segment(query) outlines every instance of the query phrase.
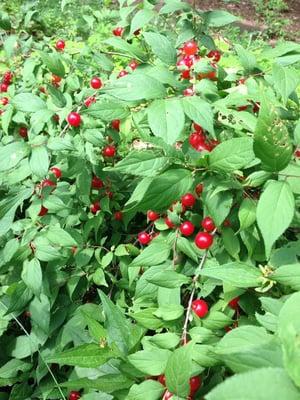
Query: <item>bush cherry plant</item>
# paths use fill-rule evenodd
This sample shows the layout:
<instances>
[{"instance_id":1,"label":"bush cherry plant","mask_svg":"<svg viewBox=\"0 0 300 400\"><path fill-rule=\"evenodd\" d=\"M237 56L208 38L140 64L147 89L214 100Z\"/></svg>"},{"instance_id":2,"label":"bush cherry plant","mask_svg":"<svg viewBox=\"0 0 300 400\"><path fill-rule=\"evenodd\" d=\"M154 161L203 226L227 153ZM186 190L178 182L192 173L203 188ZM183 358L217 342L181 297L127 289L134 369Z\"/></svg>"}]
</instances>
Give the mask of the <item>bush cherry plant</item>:
<instances>
[{"instance_id":1,"label":"bush cherry plant","mask_svg":"<svg viewBox=\"0 0 300 400\"><path fill-rule=\"evenodd\" d=\"M199 12L180 1L167 1L158 9L147 0L140 4L122 0L120 4L120 19L99 51L85 44L75 49L65 37L37 41L21 33L5 43L8 70L2 74L0 172L1 191L0 226L1 243L0 290L1 399L142 399L271 400L300 400L300 263L299 213L300 171L299 153L300 135L298 87L299 79L299 44L285 43L260 49L254 54L239 45L231 45L210 36L209 31L235 21L235 17L223 11Z\"/></svg>"}]
</instances>

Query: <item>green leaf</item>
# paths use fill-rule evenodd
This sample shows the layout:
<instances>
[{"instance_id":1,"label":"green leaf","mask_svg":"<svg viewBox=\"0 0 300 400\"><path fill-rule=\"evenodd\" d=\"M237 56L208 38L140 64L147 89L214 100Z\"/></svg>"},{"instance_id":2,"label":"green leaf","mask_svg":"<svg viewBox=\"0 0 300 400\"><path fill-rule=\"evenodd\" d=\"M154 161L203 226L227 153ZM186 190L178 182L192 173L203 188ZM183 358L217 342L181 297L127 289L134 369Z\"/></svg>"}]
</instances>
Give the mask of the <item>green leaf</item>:
<instances>
[{"instance_id":1,"label":"green leaf","mask_svg":"<svg viewBox=\"0 0 300 400\"><path fill-rule=\"evenodd\" d=\"M175 288L191 282L191 278L188 277L182 274L180 274L174 271L168 270L164 270L166 271L159 272L153 277L147 279L147 281L158 286L168 288Z\"/></svg>"},{"instance_id":2,"label":"green leaf","mask_svg":"<svg viewBox=\"0 0 300 400\"><path fill-rule=\"evenodd\" d=\"M142 326L148 329L154 330L159 329L163 326L163 322L152 314L157 310L153 308L148 308L138 312L132 313L129 315L134 319Z\"/></svg>"},{"instance_id":3,"label":"green leaf","mask_svg":"<svg viewBox=\"0 0 300 400\"><path fill-rule=\"evenodd\" d=\"M274 106L270 103L266 97L263 97L261 103L261 107L257 124L254 135L254 143L253 147L255 155L262 161L263 167L266 171L280 171L286 167L290 162L292 154L292 146L289 134L285 124L286 123L279 119L278 114Z\"/></svg>"},{"instance_id":4,"label":"green leaf","mask_svg":"<svg viewBox=\"0 0 300 400\"><path fill-rule=\"evenodd\" d=\"M167 304L159 307L154 313L154 315L161 319L165 321L171 321L175 320L179 318L183 315L184 311L184 310L183 306L174 304L171 304L167 305Z\"/></svg>"},{"instance_id":5,"label":"green leaf","mask_svg":"<svg viewBox=\"0 0 300 400\"><path fill-rule=\"evenodd\" d=\"M235 47L236 51L243 68L244 68L246 74L249 73L254 70L254 69L257 65L256 57L249 51L240 45L236 44Z\"/></svg>"},{"instance_id":6,"label":"green leaf","mask_svg":"<svg viewBox=\"0 0 300 400\"><path fill-rule=\"evenodd\" d=\"M209 103L197 96L192 96L190 97L186 97L181 100L185 114L194 122L200 125L206 130L210 133L214 135L213 117L213 111Z\"/></svg>"},{"instance_id":7,"label":"green leaf","mask_svg":"<svg viewBox=\"0 0 300 400\"><path fill-rule=\"evenodd\" d=\"M150 177L159 173L163 169L167 167L169 163L169 158L165 157L159 152L151 150L143 151L139 151L133 150L124 158L115 165L112 169L121 173L131 174L138 176Z\"/></svg>"},{"instance_id":8,"label":"green leaf","mask_svg":"<svg viewBox=\"0 0 300 400\"><path fill-rule=\"evenodd\" d=\"M148 24L156 15L156 14L153 10L145 8L146 9L139 10L133 17L131 23L130 32L129 34L133 36L134 32Z\"/></svg>"},{"instance_id":9,"label":"green leaf","mask_svg":"<svg viewBox=\"0 0 300 400\"><path fill-rule=\"evenodd\" d=\"M185 345L175 350L172 354L168 361L167 366L165 371L166 383L167 389L172 393L180 397L186 398L190 391L189 379L190 379L192 371L192 355L193 345ZM180 366L180 368L177 367Z\"/></svg>"},{"instance_id":10,"label":"green leaf","mask_svg":"<svg viewBox=\"0 0 300 400\"><path fill-rule=\"evenodd\" d=\"M161 396L165 390L164 386L162 386L159 382L152 380L147 380L139 384L135 384L131 387L127 396L126 395L126 400L157 400L161 398Z\"/></svg>"},{"instance_id":11,"label":"green leaf","mask_svg":"<svg viewBox=\"0 0 300 400\"><path fill-rule=\"evenodd\" d=\"M172 353L168 350L151 348L150 350L144 350L140 351L128 356L129 362L136 368L142 372L148 375L159 375L164 372L169 358Z\"/></svg>"},{"instance_id":12,"label":"green leaf","mask_svg":"<svg viewBox=\"0 0 300 400\"><path fill-rule=\"evenodd\" d=\"M194 261L196 262L198 261L198 257L196 249L193 243L189 240L188 239L181 236L179 236L177 240L177 248L183 253L189 257Z\"/></svg>"},{"instance_id":13,"label":"green leaf","mask_svg":"<svg viewBox=\"0 0 300 400\"><path fill-rule=\"evenodd\" d=\"M55 106L61 108L65 107L67 103L66 99L64 95L61 91L57 89L52 85L48 85L47 88L47 90L49 93Z\"/></svg>"},{"instance_id":14,"label":"green leaf","mask_svg":"<svg viewBox=\"0 0 300 400\"><path fill-rule=\"evenodd\" d=\"M107 374L94 379L83 378L75 380L69 380L66 382L60 384L60 386L67 387L73 390L77 389L80 390L83 388L85 388L89 390L93 389L101 391L107 393L113 393L120 390L129 388L133 385L133 381L122 375L115 373Z\"/></svg>"},{"instance_id":15,"label":"green leaf","mask_svg":"<svg viewBox=\"0 0 300 400\"><path fill-rule=\"evenodd\" d=\"M111 84L106 86L103 90L106 93L121 100L128 101L150 100L164 97L166 93L166 90L163 84L156 79L136 71L135 73L126 76L121 79L117 79L116 81Z\"/></svg>"},{"instance_id":16,"label":"green leaf","mask_svg":"<svg viewBox=\"0 0 300 400\"><path fill-rule=\"evenodd\" d=\"M232 193L228 192L219 192L215 194L211 191L203 194L203 199L206 211L205 214L211 216L211 217L217 226L221 225L229 213L232 205L233 199Z\"/></svg>"},{"instance_id":17,"label":"green leaf","mask_svg":"<svg viewBox=\"0 0 300 400\"><path fill-rule=\"evenodd\" d=\"M103 339L107 337L107 332L98 321L93 318L86 313L83 312L84 317L87 323L90 336L96 340L98 344L102 339Z\"/></svg>"},{"instance_id":18,"label":"green leaf","mask_svg":"<svg viewBox=\"0 0 300 400\"><path fill-rule=\"evenodd\" d=\"M151 129L155 136L161 137L166 143L170 144L174 144L178 139L184 127L185 118L181 102L175 98L176 99L156 100L152 103L148 109L148 121Z\"/></svg>"},{"instance_id":19,"label":"green leaf","mask_svg":"<svg viewBox=\"0 0 300 400\"><path fill-rule=\"evenodd\" d=\"M20 161L25 157L27 156L29 152L29 148L27 144L23 142L14 142L2 147L0 147L0 172L6 171L17 166Z\"/></svg>"},{"instance_id":20,"label":"green leaf","mask_svg":"<svg viewBox=\"0 0 300 400\"><path fill-rule=\"evenodd\" d=\"M221 27L232 23L240 19L227 11L218 10L214 10L212 11L204 12L203 15L205 24L206 24L211 27Z\"/></svg>"},{"instance_id":21,"label":"green leaf","mask_svg":"<svg viewBox=\"0 0 300 400\"><path fill-rule=\"evenodd\" d=\"M41 58L43 62L52 73L60 77L64 77L65 73L65 69L63 64L61 60L61 56L60 55L55 53L49 54L43 52L39 52Z\"/></svg>"},{"instance_id":22,"label":"green leaf","mask_svg":"<svg viewBox=\"0 0 300 400\"><path fill-rule=\"evenodd\" d=\"M295 200L289 184L285 182L269 181L265 190L259 200L257 208L257 220L258 226L262 234L264 240L266 255L269 256L273 245L278 238L282 235L289 226L293 218L295 210Z\"/></svg>"},{"instance_id":23,"label":"green leaf","mask_svg":"<svg viewBox=\"0 0 300 400\"><path fill-rule=\"evenodd\" d=\"M245 198L242 202L239 209L238 215L240 223L240 229L242 230L246 229L251 226L255 222L256 218L256 202L253 200L249 198Z\"/></svg>"},{"instance_id":24,"label":"green leaf","mask_svg":"<svg viewBox=\"0 0 300 400\"><path fill-rule=\"evenodd\" d=\"M50 302L47 296L42 293L39 297L34 297L34 298L31 302L29 307L29 311L31 315L31 319L32 323L33 323L47 335L49 335L50 317L50 306L51 308Z\"/></svg>"},{"instance_id":25,"label":"green leaf","mask_svg":"<svg viewBox=\"0 0 300 400\"><path fill-rule=\"evenodd\" d=\"M176 62L176 50L173 44L169 40L168 38L163 35L159 33L153 32L144 32L143 35L147 44L150 46L154 54L163 62L168 65L174 65Z\"/></svg>"},{"instance_id":26,"label":"green leaf","mask_svg":"<svg viewBox=\"0 0 300 400\"><path fill-rule=\"evenodd\" d=\"M137 59L141 61L146 61L147 58L145 54L140 48L140 47L130 44L126 41L121 38L117 37L112 37L107 40L104 41L104 43L118 50L120 50L126 54L130 55L132 57Z\"/></svg>"},{"instance_id":27,"label":"green leaf","mask_svg":"<svg viewBox=\"0 0 300 400\"><path fill-rule=\"evenodd\" d=\"M213 389L210 393L206 395L206 400L240 400L244 399L251 400L280 400L284 399L293 400L299 400L299 393L297 389L293 384L284 370L279 368L258 368L258 369L244 373L228 378Z\"/></svg>"},{"instance_id":28,"label":"green leaf","mask_svg":"<svg viewBox=\"0 0 300 400\"><path fill-rule=\"evenodd\" d=\"M228 140L218 145L209 155L209 164L212 170L218 170L226 172L231 172L242 168L248 165L252 161L254 160L255 156L253 152L253 139L244 137L246 138L236 138Z\"/></svg>"},{"instance_id":29,"label":"green leaf","mask_svg":"<svg viewBox=\"0 0 300 400\"><path fill-rule=\"evenodd\" d=\"M283 351L284 355L284 362L285 368L290 376L298 387L300 387L300 364L299 366L300 348L299 338L300 332L300 318L299 313L300 295L300 291L291 295L285 303L281 309L279 315L279 323L278 328L279 336L282 342Z\"/></svg>"},{"instance_id":30,"label":"green leaf","mask_svg":"<svg viewBox=\"0 0 300 400\"><path fill-rule=\"evenodd\" d=\"M12 101L11 101L15 108L19 111L21 111L27 113L33 113L47 108L46 103L39 97L38 96L31 93L20 93L13 97Z\"/></svg>"},{"instance_id":31,"label":"green leaf","mask_svg":"<svg viewBox=\"0 0 300 400\"><path fill-rule=\"evenodd\" d=\"M10 301L9 305L7 309L6 315L12 312L16 311L20 311L28 304L32 297L32 292L22 281L9 288L8 294L10 299Z\"/></svg>"},{"instance_id":32,"label":"green leaf","mask_svg":"<svg viewBox=\"0 0 300 400\"><path fill-rule=\"evenodd\" d=\"M119 102L113 101L109 101L102 102L98 101L89 107L81 111L82 114L90 115L95 118L101 119L107 122L110 122L115 119L125 119L130 114L128 109Z\"/></svg>"},{"instance_id":33,"label":"green leaf","mask_svg":"<svg viewBox=\"0 0 300 400\"><path fill-rule=\"evenodd\" d=\"M51 226L50 226L47 232L46 236L52 244L57 245L64 247L64 246L69 247L75 246L78 244L77 243L73 237L63 229L57 225L53 225Z\"/></svg>"},{"instance_id":34,"label":"green leaf","mask_svg":"<svg viewBox=\"0 0 300 400\"><path fill-rule=\"evenodd\" d=\"M249 265L242 263L238 262L234 262L218 266L208 266L203 269L199 272L201 275L220 280L224 283L239 288L257 287L260 283L261 273L259 269Z\"/></svg>"},{"instance_id":35,"label":"green leaf","mask_svg":"<svg viewBox=\"0 0 300 400\"><path fill-rule=\"evenodd\" d=\"M149 341L155 345L161 348L171 349L176 347L179 343L180 341L180 337L174 333L170 332L165 332L167 333L157 334L151 337L150 336Z\"/></svg>"},{"instance_id":36,"label":"green leaf","mask_svg":"<svg viewBox=\"0 0 300 400\"><path fill-rule=\"evenodd\" d=\"M222 229L222 238L224 246L226 250L233 258L238 259L238 255L240 251L240 243L238 237L230 227L227 227Z\"/></svg>"},{"instance_id":37,"label":"green leaf","mask_svg":"<svg viewBox=\"0 0 300 400\"><path fill-rule=\"evenodd\" d=\"M285 104L292 93L296 89L300 82L300 78L297 71L287 67L283 67L275 63L273 67L272 75L275 89L281 96Z\"/></svg>"},{"instance_id":38,"label":"green leaf","mask_svg":"<svg viewBox=\"0 0 300 400\"><path fill-rule=\"evenodd\" d=\"M46 362L51 363L56 363L62 365L67 365L80 367L87 368L95 368L100 366L106 363L110 359L118 356L118 352L108 347L101 348L98 344L92 344L84 344L80 346L47 357Z\"/></svg>"},{"instance_id":39,"label":"green leaf","mask_svg":"<svg viewBox=\"0 0 300 400\"><path fill-rule=\"evenodd\" d=\"M160 10L160 14L174 13L174 12L183 10L184 11L190 11L191 7L188 3L184 2L182 2L179 0L167 0Z\"/></svg>"},{"instance_id":40,"label":"green leaf","mask_svg":"<svg viewBox=\"0 0 300 400\"><path fill-rule=\"evenodd\" d=\"M22 279L30 290L31 290L38 298L40 294L42 289L42 271L40 263L38 259L34 258L30 261L26 260L24 261L23 266L22 275Z\"/></svg>"},{"instance_id":41,"label":"green leaf","mask_svg":"<svg viewBox=\"0 0 300 400\"><path fill-rule=\"evenodd\" d=\"M48 154L46 146L37 146L32 148L31 156L29 161L31 170L33 174L41 178L46 177L44 176L48 173L49 167L49 163L50 163Z\"/></svg>"},{"instance_id":42,"label":"green leaf","mask_svg":"<svg viewBox=\"0 0 300 400\"><path fill-rule=\"evenodd\" d=\"M157 265L162 263L168 258L171 251L171 247L169 244L162 242L153 242L147 247L133 260L129 266L130 267L135 267L146 266Z\"/></svg>"},{"instance_id":43,"label":"green leaf","mask_svg":"<svg viewBox=\"0 0 300 400\"><path fill-rule=\"evenodd\" d=\"M283 285L288 286L297 291L300 291L300 264L292 264L290 265L285 265L281 266L274 271L270 277L273 280Z\"/></svg>"},{"instance_id":44,"label":"green leaf","mask_svg":"<svg viewBox=\"0 0 300 400\"><path fill-rule=\"evenodd\" d=\"M109 344L115 343L122 352L126 354L128 351L131 333L129 328L128 323L125 317L121 311L103 292L99 290L99 294L101 299L102 304L104 313L106 318L105 324L108 334L108 340Z\"/></svg>"}]
</instances>

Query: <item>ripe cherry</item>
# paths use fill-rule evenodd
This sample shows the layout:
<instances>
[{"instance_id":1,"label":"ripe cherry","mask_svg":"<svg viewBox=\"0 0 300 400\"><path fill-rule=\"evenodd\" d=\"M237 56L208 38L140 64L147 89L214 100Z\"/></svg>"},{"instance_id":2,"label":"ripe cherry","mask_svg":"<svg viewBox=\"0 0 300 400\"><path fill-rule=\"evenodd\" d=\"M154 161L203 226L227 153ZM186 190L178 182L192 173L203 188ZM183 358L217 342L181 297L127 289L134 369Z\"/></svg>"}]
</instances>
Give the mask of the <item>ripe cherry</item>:
<instances>
[{"instance_id":1,"label":"ripe cherry","mask_svg":"<svg viewBox=\"0 0 300 400\"><path fill-rule=\"evenodd\" d=\"M118 78L121 78L129 74L128 73L126 70L121 70L119 74L118 73Z\"/></svg>"},{"instance_id":2,"label":"ripe cherry","mask_svg":"<svg viewBox=\"0 0 300 400\"><path fill-rule=\"evenodd\" d=\"M86 98L84 102L84 103L86 107L90 107L92 104L96 102L96 100L95 96L91 96L87 98Z\"/></svg>"},{"instance_id":3,"label":"ripe cherry","mask_svg":"<svg viewBox=\"0 0 300 400\"><path fill-rule=\"evenodd\" d=\"M171 229L173 229L175 226L173 222L167 217L164 219L165 224Z\"/></svg>"},{"instance_id":4,"label":"ripe cherry","mask_svg":"<svg viewBox=\"0 0 300 400\"><path fill-rule=\"evenodd\" d=\"M202 220L201 225L205 231L210 232L214 230L216 228L214 222L211 217L207 216L209 217L206 217Z\"/></svg>"},{"instance_id":5,"label":"ripe cherry","mask_svg":"<svg viewBox=\"0 0 300 400\"><path fill-rule=\"evenodd\" d=\"M45 87L41 87L43 86L39 87L39 91L42 93L46 94L46 90Z\"/></svg>"},{"instance_id":6,"label":"ripe cherry","mask_svg":"<svg viewBox=\"0 0 300 400\"><path fill-rule=\"evenodd\" d=\"M242 85L245 84L246 80L246 78L241 78L238 80L238 84Z\"/></svg>"},{"instance_id":7,"label":"ripe cherry","mask_svg":"<svg viewBox=\"0 0 300 400\"><path fill-rule=\"evenodd\" d=\"M72 112L68 114L67 119L68 123L72 126L74 127L78 127L81 123L81 117L79 113L75 112Z\"/></svg>"},{"instance_id":8,"label":"ripe cherry","mask_svg":"<svg viewBox=\"0 0 300 400\"><path fill-rule=\"evenodd\" d=\"M28 134L28 129L25 127L20 127L19 130L19 135L24 138L27 138Z\"/></svg>"},{"instance_id":9,"label":"ripe cherry","mask_svg":"<svg viewBox=\"0 0 300 400\"><path fill-rule=\"evenodd\" d=\"M183 79L191 79L190 70L184 70L183 72L182 70L181 77Z\"/></svg>"},{"instance_id":10,"label":"ripe cherry","mask_svg":"<svg viewBox=\"0 0 300 400\"><path fill-rule=\"evenodd\" d=\"M60 83L62 79L61 77L56 75L52 75L52 84L56 85Z\"/></svg>"},{"instance_id":11,"label":"ripe cherry","mask_svg":"<svg viewBox=\"0 0 300 400\"><path fill-rule=\"evenodd\" d=\"M195 189L196 194L199 196L202 194L203 190L203 184L199 183L199 185L198 183Z\"/></svg>"},{"instance_id":12,"label":"ripe cherry","mask_svg":"<svg viewBox=\"0 0 300 400\"><path fill-rule=\"evenodd\" d=\"M106 189L105 193L108 198L111 199L113 198L113 192L109 191L111 190Z\"/></svg>"},{"instance_id":13,"label":"ripe cherry","mask_svg":"<svg viewBox=\"0 0 300 400\"><path fill-rule=\"evenodd\" d=\"M200 142L196 148L197 151L200 152L205 151L209 152L213 149L211 147L208 143L202 142L201 143Z\"/></svg>"},{"instance_id":14,"label":"ripe cherry","mask_svg":"<svg viewBox=\"0 0 300 400\"><path fill-rule=\"evenodd\" d=\"M94 214L95 214L101 209L99 201L96 201L90 205L90 211Z\"/></svg>"},{"instance_id":15,"label":"ripe cherry","mask_svg":"<svg viewBox=\"0 0 300 400\"><path fill-rule=\"evenodd\" d=\"M102 87L102 83L101 79L97 77L93 77L90 82L90 86L94 89L100 89Z\"/></svg>"},{"instance_id":16,"label":"ripe cherry","mask_svg":"<svg viewBox=\"0 0 300 400\"><path fill-rule=\"evenodd\" d=\"M48 209L45 207L43 206L42 205L39 213L38 216L43 216L47 214L48 213Z\"/></svg>"},{"instance_id":17,"label":"ripe cherry","mask_svg":"<svg viewBox=\"0 0 300 400\"><path fill-rule=\"evenodd\" d=\"M191 68L193 65L195 60L194 56L186 56L182 58L182 61L184 65L188 68Z\"/></svg>"},{"instance_id":18,"label":"ripe cherry","mask_svg":"<svg viewBox=\"0 0 300 400\"><path fill-rule=\"evenodd\" d=\"M104 157L108 157L110 158L115 156L116 150L115 146L109 145L105 147L104 148L102 152L102 153Z\"/></svg>"},{"instance_id":19,"label":"ripe cherry","mask_svg":"<svg viewBox=\"0 0 300 400\"><path fill-rule=\"evenodd\" d=\"M211 51L207 54L208 59L209 58L212 58L214 62L218 62L219 61L221 57L221 53L217 50L213 50Z\"/></svg>"},{"instance_id":20,"label":"ripe cherry","mask_svg":"<svg viewBox=\"0 0 300 400\"><path fill-rule=\"evenodd\" d=\"M158 383L159 382L164 386L166 386L166 378L164 374L160 375L159 375L157 379Z\"/></svg>"},{"instance_id":21,"label":"ripe cherry","mask_svg":"<svg viewBox=\"0 0 300 400\"><path fill-rule=\"evenodd\" d=\"M148 233L144 232L140 232L138 235L138 240L142 245L146 245L151 241L151 237Z\"/></svg>"},{"instance_id":22,"label":"ripe cherry","mask_svg":"<svg viewBox=\"0 0 300 400\"><path fill-rule=\"evenodd\" d=\"M69 395L69 400L76 400L80 399L81 395L80 396L80 392L76 391L71 391Z\"/></svg>"},{"instance_id":23,"label":"ripe cherry","mask_svg":"<svg viewBox=\"0 0 300 400\"><path fill-rule=\"evenodd\" d=\"M189 137L189 142L192 147L196 149L197 149L200 144L204 143L205 137L204 137L197 132L193 132Z\"/></svg>"},{"instance_id":24,"label":"ripe cherry","mask_svg":"<svg viewBox=\"0 0 300 400\"><path fill-rule=\"evenodd\" d=\"M196 42L192 40L186 42L183 47L183 53L187 55L194 55L199 51L198 46Z\"/></svg>"},{"instance_id":25,"label":"ripe cherry","mask_svg":"<svg viewBox=\"0 0 300 400\"><path fill-rule=\"evenodd\" d=\"M207 315L208 311L208 304L203 300L199 299L192 301L192 309L195 314L200 318L204 318Z\"/></svg>"},{"instance_id":26,"label":"ripe cherry","mask_svg":"<svg viewBox=\"0 0 300 400\"><path fill-rule=\"evenodd\" d=\"M185 195L181 197L181 204L185 207L193 207L196 201L196 199L192 193L186 193Z\"/></svg>"},{"instance_id":27,"label":"ripe cherry","mask_svg":"<svg viewBox=\"0 0 300 400\"><path fill-rule=\"evenodd\" d=\"M8 84L3 82L3 83L0 84L0 92L7 92L8 90L9 85Z\"/></svg>"},{"instance_id":28,"label":"ripe cherry","mask_svg":"<svg viewBox=\"0 0 300 400\"><path fill-rule=\"evenodd\" d=\"M122 122L118 119L116 119L111 122L111 127L115 130L119 131L120 129L120 122Z\"/></svg>"},{"instance_id":29,"label":"ripe cherry","mask_svg":"<svg viewBox=\"0 0 300 400\"><path fill-rule=\"evenodd\" d=\"M6 97L4 97L0 99L0 103L4 106L8 104L9 103L9 99Z\"/></svg>"},{"instance_id":30,"label":"ripe cherry","mask_svg":"<svg viewBox=\"0 0 300 400\"><path fill-rule=\"evenodd\" d=\"M190 396L193 396L198 390L201 386L202 382L201 378L199 376L195 376L191 378L189 382L190 386Z\"/></svg>"},{"instance_id":31,"label":"ripe cherry","mask_svg":"<svg viewBox=\"0 0 300 400\"><path fill-rule=\"evenodd\" d=\"M102 180L96 176L95 175L92 179L91 185L93 189L98 189L96 190L103 188L104 184Z\"/></svg>"},{"instance_id":32,"label":"ripe cherry","mask_svg":"<svg viewBox=\"0 0 300 400\"><path fill-rule=\"evenodd\" d=\"M195 243L198 248L203 249L207 249L212 245L213 241L213 236L210 234L206 232L200 232L196 235L195 239Z\"/></svg>"},{"instance_id":33,"label":"ripe cherry","mask_svg":"<svg viewBox=\"0 0 300 400\"><path fill-rule=\"evenodd\" d=\"M160 218L159 214L151 210L150 209L147 213L147 216L148 220L153 222Z\"/></svg>"},{"instance_id":34,"label":"ripe cherry","mask_svg":"<svg viewBox=\"0 0 300 400\"><path fill-rule=\"evenodd\" d=\"M294 156L298 158L300 158L300 149L296 149L294 153Z\"/></svg>"},{"instance_id":35,"label":"ripe cherry","mask_svg":"<svg viewBox=\"0 0 300 400\"><path fill-rule=\"evenodd\" d=\"M56 183L49 179L45 179L41 182L41 186L42 188L49 187L55 187L56 185Z\"/></svg>"},{"instance_id":36,"label":"ripe cherry","mask_svg":"<svg viewBox=\"0 0 300 400\"><path fill-rule=\"evenodd\" d=\"M61 39L57 41L55 45L56 50L61 51L63 51L65 47L65 41Z\"/></svg>"},{"instance_id":37,"label":"ripe cherry","mask_svg":"<svg viewBox=\"0 0 300 400\"><path fill-rule=\"evenodd\" d=\"M203 132L203 128L198 124L194 122L193 125L194 128L196 132L198 132L200 134L204 133Z\"/></svg>"},{"instance_id":38,"label":"ripe cherry","mask_svg":"<svg viewBox=\"0 0 300 400\"><path fill-rule=\"evenodd\" d=\"M137 68L139 64L138 63L136 60L132 60L128 65L133 71Z\"/></svg>"},{"instance_id":39,"label":"ripe cherry","mask_svg":"<svg viewBox=\"0 0 300 400\"><path fill-rule=\"evenodd\" d=\"M186 97L189 97L194 95L195 93L193 88L191 87L189 88L188 88L183 91L183 95Z\"/></svg>"},{"instance_id":40,"label":"ripe cherry","mask_svg":"<svg viewBox=\"0 0 300 400\"><path fill-rule=\"evenodd\" d=\"M230 300L228 304L229 306L230 307L235 310L238 309L239 305L239 302L240 298L238 295L235 299L234 297L231 301Z\"/></svg>"},{"instance_id":41,"label":"ripe cherry","mask_svg":"<svg viewBox=\"0 0 300 400\"><path fill-rule=\"evenodd\" d=\"M116 211L114 215L115 220L120 221L123 219L123 213L120 211Z\"/></svg>"},{"instance_id":42,"label":"ripe cherry","mask_svg":"<svg viewBox=\"0 0 300 400\"><path fill-rule=\"evenodd\" d=\"M121 37L123 35L124 29L125 28L119 27L115 27L117 28L113 29L113 31L112 31L114 36Z\"/></svg>"},{"instance_id":43,"label":"ripe cherry","mask_svg":"<svg viewBox=\"0 0 300 400\"><path fill-rule=\"evenodd\" d=\"M62 175L62 173L60 169L56 167L53 167L49 170L57 177L55 178L60 179Z\"/></svg>"},{"instance_id":44,"label":"ripe cherry","mask_svg":"<svg viewBox=\"0 0 300 400\"><path fill-rule=\"evenodd\" d=\"M189 221L184 221L180 226L180 232L185 236L191 236L194 232L194 228L195 228L193 224Z\"/></svg>"},{"instance_id":45,"label":"ripe cherry","mask_svg":"<svg viewBox=\"0 0 300 400\"><path fill-rule=\"evenodd\" d=\"M3 76L2 82L8 84L8 86L11 82L13 77L13 73L10 71L6 71Z\"/></svg>"}]
</instances>

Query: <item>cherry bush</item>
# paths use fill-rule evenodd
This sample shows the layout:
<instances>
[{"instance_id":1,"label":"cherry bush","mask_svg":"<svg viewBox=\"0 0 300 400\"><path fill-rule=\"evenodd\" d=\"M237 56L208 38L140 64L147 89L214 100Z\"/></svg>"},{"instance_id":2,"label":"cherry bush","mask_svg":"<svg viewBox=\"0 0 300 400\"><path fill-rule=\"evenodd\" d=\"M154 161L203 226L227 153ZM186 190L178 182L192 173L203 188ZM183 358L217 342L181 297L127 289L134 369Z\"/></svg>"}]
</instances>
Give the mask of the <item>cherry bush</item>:
<instances>
[{"instance_id":1,"label":"cherry bush","mask_svg":"<svg viewBox=\"0 0 300 400\"><path fill-rule=\"evenodd\" d=\"M185 399L227 400L300 400L300 238L299 234L300 174L299 72L300 44L289 42L250 51L238 44L229 44L221 38L222 27L235 21L235 17L224 11L199 12L179 0L167 0L158 7L146 0L142 4L120 0L119 19L103 43L77 43L62 37L38 39L26 34L6 31L2 36L7 68L1 73L0 216L0 347L0 398L13 400L38 399L128 400Z\"/></svg>"}]
</instances>

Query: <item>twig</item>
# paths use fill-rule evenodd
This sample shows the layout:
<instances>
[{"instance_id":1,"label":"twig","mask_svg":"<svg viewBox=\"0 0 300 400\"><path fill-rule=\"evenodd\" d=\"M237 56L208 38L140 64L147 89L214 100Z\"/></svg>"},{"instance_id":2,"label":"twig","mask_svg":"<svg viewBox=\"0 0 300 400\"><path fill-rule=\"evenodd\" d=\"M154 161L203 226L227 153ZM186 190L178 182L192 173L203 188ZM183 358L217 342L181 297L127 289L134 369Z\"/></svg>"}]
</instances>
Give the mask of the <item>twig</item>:
<instances>
[{"instance_id":1,"label":"twig","mask_svg":"<svg viewBox=\"0 0 300 400\"><path fill-rule=\"evenodd\" d=\"M37 351L41 359L45 365L53 380L63 400L66 400L66 397L64 395L60 386L51 369L48 364L45 360L39 349L37 349ZM11 314L12 316L15 321L19 326L21 329L29 339L32 343L32 339L30 335L22 324L18 319L12 312ZM0 299L0 303L7 311L8 309L8 308Z\"/></svg>"}]
</instances>

